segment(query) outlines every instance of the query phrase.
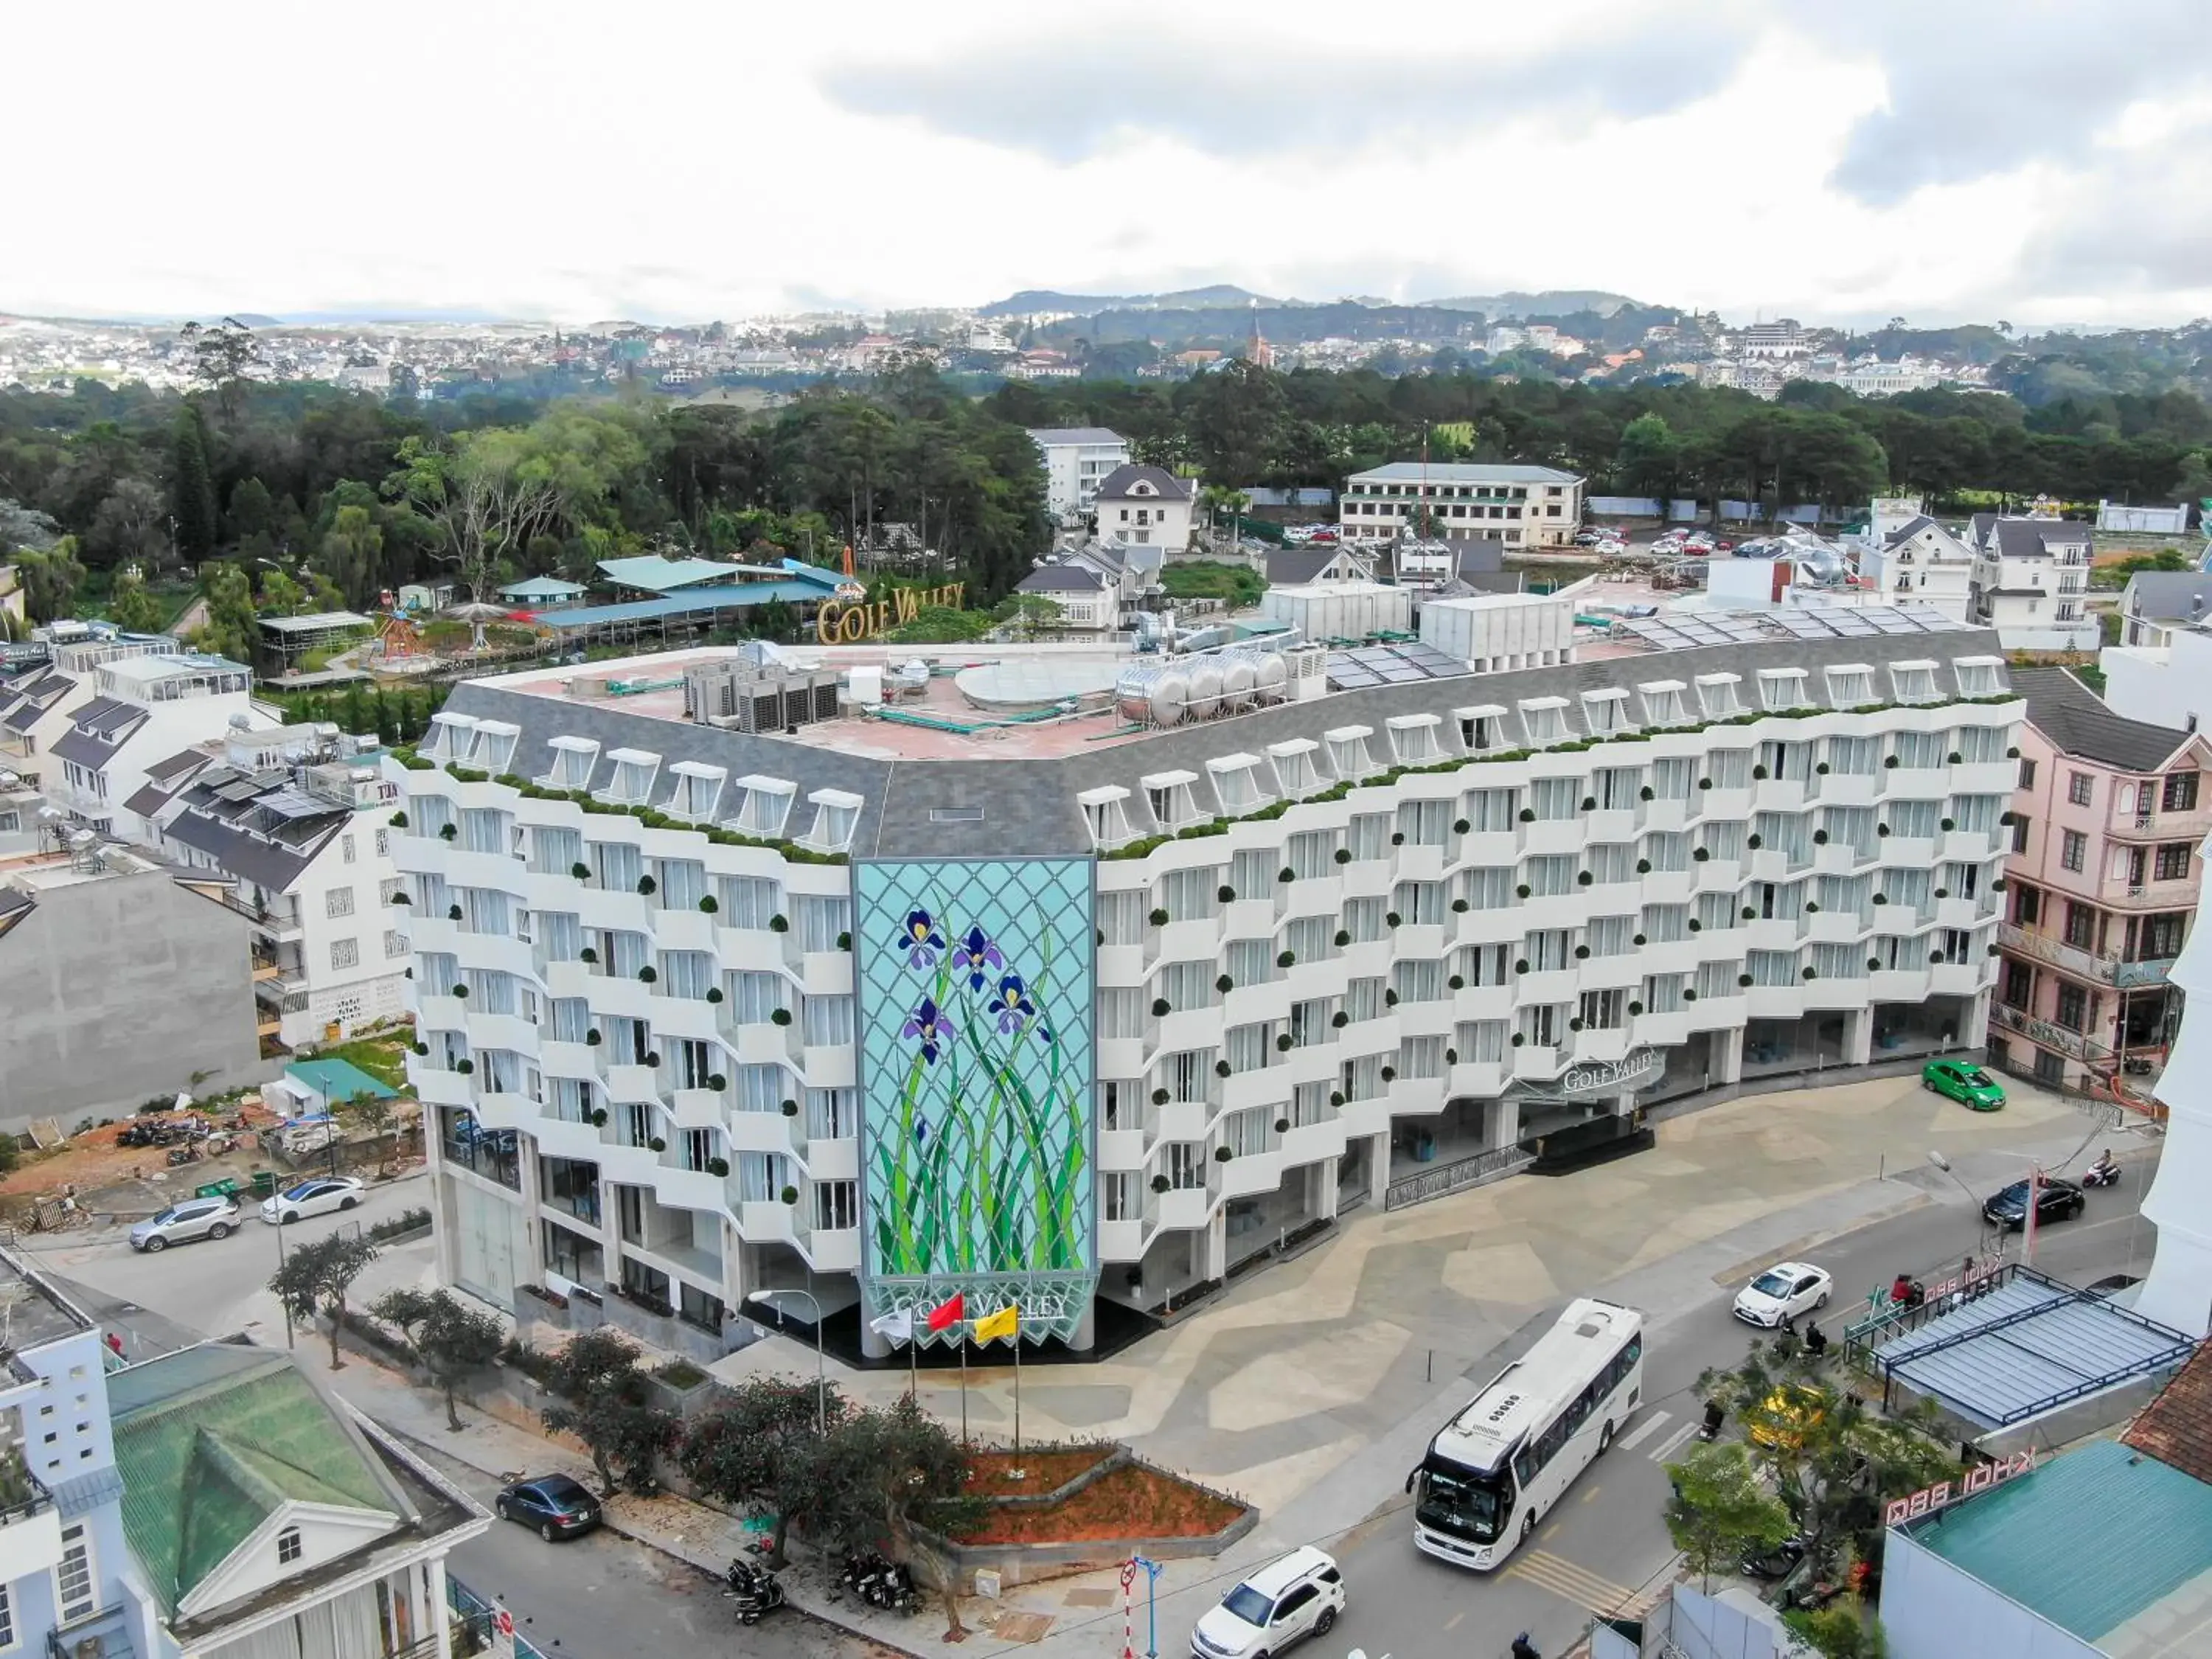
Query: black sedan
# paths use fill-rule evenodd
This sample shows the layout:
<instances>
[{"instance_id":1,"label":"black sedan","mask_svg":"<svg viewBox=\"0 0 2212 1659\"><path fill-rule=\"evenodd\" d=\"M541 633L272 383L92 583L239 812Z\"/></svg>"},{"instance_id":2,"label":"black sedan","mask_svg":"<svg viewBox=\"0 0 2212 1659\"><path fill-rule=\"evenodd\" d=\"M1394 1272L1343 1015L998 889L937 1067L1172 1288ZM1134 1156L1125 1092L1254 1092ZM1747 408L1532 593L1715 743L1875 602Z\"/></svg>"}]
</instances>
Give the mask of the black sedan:
<instances>
[{"instance_id":1,"label":"black sedan","mask_svg":"<svg viewBox=\"0 0 2212 1659\"><path fill-rule=\"evenodd\" d=\"M2075 1182L2054 1177L2041 1177L2038 1182L2038 1226L2080 1216L2087 1203L2082 1188ZM2020 1231L2025 1228L2027 1209L2029 1182L2021 1180L1992 1194L1983 1206L1984 1219L2000 1231Z\"/></svg>"},{"instance_id":2,"label":"black sedan","mask_svg":"<svg viewBox=\"0 0 2212 1659\"><path fill-rule=\"evenodd\" d=\"M601 1503L586 1487L567 1475L553 1474L521 1480L500 1490L495 1499L495 1511L501 1518L531 1526L547 1541L573 1536L594 1528L601 1523Z\"/></svg>"}]
</instances>

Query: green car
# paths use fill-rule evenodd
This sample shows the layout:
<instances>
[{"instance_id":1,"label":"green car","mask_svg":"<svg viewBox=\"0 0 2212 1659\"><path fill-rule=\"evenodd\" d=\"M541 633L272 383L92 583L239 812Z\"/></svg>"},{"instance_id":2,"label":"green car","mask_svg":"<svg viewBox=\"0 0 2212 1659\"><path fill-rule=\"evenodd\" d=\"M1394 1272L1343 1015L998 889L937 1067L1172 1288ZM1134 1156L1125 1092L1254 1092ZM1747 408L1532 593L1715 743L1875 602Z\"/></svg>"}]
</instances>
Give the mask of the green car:
<instances>
[{"instance_id":1,"label":"green car","mask_svg":"<svg viewBox=\"0 0 2212 1659\"><path fill-rule=\"evenodd\" d=\"M2002 1109L2006 1100L2002 1087L1988 1072L1970 1063L1939 1059L1926 1064L1922 1075L1925 1088L1958 1101L1976 1111L1994 1111Z\"/></svg>"}]
</instances>

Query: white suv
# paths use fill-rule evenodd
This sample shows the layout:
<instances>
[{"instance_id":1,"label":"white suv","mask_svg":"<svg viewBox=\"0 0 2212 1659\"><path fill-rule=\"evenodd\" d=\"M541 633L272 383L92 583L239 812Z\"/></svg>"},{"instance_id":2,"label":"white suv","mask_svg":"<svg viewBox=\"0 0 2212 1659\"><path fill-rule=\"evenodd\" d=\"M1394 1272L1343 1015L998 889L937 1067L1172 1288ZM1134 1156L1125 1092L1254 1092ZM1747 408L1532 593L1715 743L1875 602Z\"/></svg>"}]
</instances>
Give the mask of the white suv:
<instances>
[{"instance_id":1,"label":"white suv","mask_svg":"<svg viewBox=\"0 0 2212 1659\"><path fill-rule=\"evenodd\" d=\"M1244 1579L1200 1620L1191 1639L1191 1653L1198 1659L1269 1659L1306 1636L1327 1634L1345 1608L1346 1596L1341 1573L1332 1556L1310 1547L1297 1549Z\"/></svg>"}]
</instances>

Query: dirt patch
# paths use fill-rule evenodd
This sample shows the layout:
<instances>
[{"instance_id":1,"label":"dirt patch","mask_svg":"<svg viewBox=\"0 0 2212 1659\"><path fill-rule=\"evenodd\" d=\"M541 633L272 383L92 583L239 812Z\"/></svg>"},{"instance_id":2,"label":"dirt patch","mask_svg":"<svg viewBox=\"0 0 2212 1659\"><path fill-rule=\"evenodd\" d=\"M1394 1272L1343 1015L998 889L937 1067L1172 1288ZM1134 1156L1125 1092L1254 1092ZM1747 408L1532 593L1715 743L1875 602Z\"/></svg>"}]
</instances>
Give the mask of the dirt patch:
<instances>
[{"instance_id":1,"label":"dirt patch","mask_svg":"<svg viewBox=\"0 0 2212 1659\"><path fill-rule=\"evenodd\" d=\"M1003 1612L990 1627L996 1638L1006 1643L1031 1644L1040 1641L1049 1631L1054 1622L1054 1615L1041 1612Z\"/></svg>"},{"instance_id":2,"label":"dirt patch","mask_svg":"<svg viewBox=\"0 0 2212 1659\"><path fill-rule=\"evenodd\" d=\"M981 1452L972 1455L966 1491L975 1497L1036 1497L1048 1493L1106 1461L1113 1453L1109 1446L1070 1449L1027 1452ZM1023 1478L1015 1479L1015 1471L1023 1471Z\"/></svg>"},{"instance_id":3,"label":"dirt patch","mask_svg":"<svg viewBox=\"0 0 2212 1659\"><path fill-rule=\"evenodd\" d=\"M88 1129L52 1151L25 1154L16 1168L0 1179L0 1200L53 1194L72 1186L87 1208L133 1207L120 1201L121 1194L154 1192L153 1208L202 1184L229 1177L248 1180L253 1170L274 1167L251 1138L252 1132L276 1122L276 1115L263 1107L257 1097L249 1097L240 1106L222 1114L205 1114L210 1122L221 1125L240 1115L247 1124L236 1151L172 1169L162 1147L118 1146L116 1142L129 1120ZM100 1194L117 1192L118 1202L104 1206Z\"/></svg>"},{"instance_id":4,"label":"dirt patch","mask_svg":"<svg viewBox=\"0 0 2212 1659\"><path fill-rule=\"evenodd\" d=\"M1067 1543L1139 1538L1207 1537L1221 1532L1244 1512L1237 1504L1174 1477L1133 1464L1112 1470L1061 1504L1036 1507L993 1506L973 1529L959 1534L959 1542L969 1544Z\"/></svg>"}]
</instances>

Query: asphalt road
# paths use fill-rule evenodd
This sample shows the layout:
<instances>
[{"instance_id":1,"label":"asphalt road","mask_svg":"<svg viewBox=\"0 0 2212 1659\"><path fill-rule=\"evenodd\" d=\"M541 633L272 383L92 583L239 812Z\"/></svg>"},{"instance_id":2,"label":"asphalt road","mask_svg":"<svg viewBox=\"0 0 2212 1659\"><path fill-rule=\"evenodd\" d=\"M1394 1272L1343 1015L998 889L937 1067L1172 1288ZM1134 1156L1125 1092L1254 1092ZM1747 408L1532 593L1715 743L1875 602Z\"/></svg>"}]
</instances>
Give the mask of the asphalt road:
<instances>
[{"instance_id":1,"label":"asphalt road","mask_svg":"<svg viewBox=\"0 0 2212 1659\"><path fill-rule=\"evenodd\" d=\"M1411 1499L1398 1500L1330 1546L1345 1570L1350 1596L1347 1612L1325 1644L1332 1656L1351 1647L1407 1659L1447 1652L1485 1659L1504 1655L1516 1632L1527 1631L1542 1654L1563 1653L1583 1632L1591 1612L1632 1602L1667 1573L1674 1555L1661 1517L1669 1489L1663 1467L1694 1431L1703 1410L1692 1386L1704 1370L1736 1364L1755 1334L1729 1314L1736 1285L1716 1286L1710 1300L1654 1328L1647 1338L1644 1406L1622 1429L1614 1446L1571 1486L1533 1539L1494 1574L1474 1574L1418 1553L1412 1540ZM1822 1319L1832 1336L1863 1296L1888 1284L1900 1268L1918 1272L1960 1258L1981 1241L1979 1214L1965 1193L1946 1182L1933 1205L1860 1229L1804 1254L1835 1276L1838 1295ZM2136 1213L2155 1161L2130 1163L2119 1188L2091 1193L2086 1216L2042 1232L2036 1266L2078 1284L2123 1271L2144 1272L2154 1231ZM1488 1360L1467 1389L1470 1399L1504 1361ZM1164 1650L1181 1653L1182 1643L1164 1636Z\"/></svg>"},{"instance_id":2,"label":"asphalt road","mask_svg":"<svg viewBox=\"0 0 2212 1659\"><path fill-rule=\"evenodd\" d=\"M239 1231L225 1239L175 1245L153 1255L133 1252L121 1233L85 1243L69 1243L71 1235L58 1235L54 1245L35 1244L27 1253L48 1271L91 1291L96 1316L129 1328L144 1346L142 1357L207 1336L232 1334L244 1328L272 1345L283 1338L272 1299L261 1293L277 1267L278 1229L260 1220L256 1205L246 1203ZM351 1212L301 1219L281 1229L287 1249L339 1230L371 1224L428 1203L429 1184L420 1178L372 1186ZM263 1332L256 1322L276 1321L276 1330Z\"/></svg>"},{"instance_id":3,"label":"asphalt road","mask_svg":"<svg viewBox=\"0 0 2212 1659\"><path fill-rule=\"evenodd\" d=\"M636 1654L674 1655L741 1652L750 1659L866 1659L884 1650L787 1607L750 1628L740 1627L716 1580L681 1561L605 1529L550 1545L519 1524L496 1523L485 1534L455 1548L447 1571L479 1595L510 1607L520 1634L551 1659L626 1659ZM489 1507L497 1483L468 1467L418 1448L449 1479Z\"/></svg>"}]
</instances>

